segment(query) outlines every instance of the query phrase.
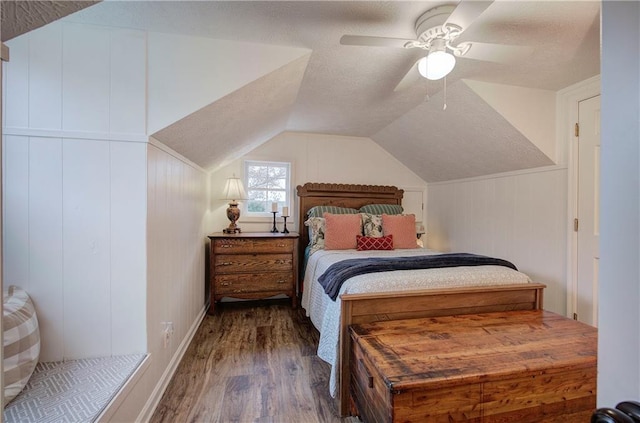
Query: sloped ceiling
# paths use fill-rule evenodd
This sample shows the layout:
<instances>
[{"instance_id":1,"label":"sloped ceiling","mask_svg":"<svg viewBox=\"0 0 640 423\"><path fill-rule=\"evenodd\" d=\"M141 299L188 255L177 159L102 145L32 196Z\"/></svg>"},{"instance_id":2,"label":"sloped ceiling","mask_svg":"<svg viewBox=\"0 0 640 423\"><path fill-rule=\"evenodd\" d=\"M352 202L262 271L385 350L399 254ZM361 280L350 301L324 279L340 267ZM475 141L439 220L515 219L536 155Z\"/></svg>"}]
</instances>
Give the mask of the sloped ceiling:
<instances>
[{"instance_id":1,"label":"sloped ceiling","mask_svg":"<svg viewBox=\"0 0 640 423\"><path fill-rule=\"evenodd\" d=\"M443 81L429 82L419 81L400 93L392 90L423 52L414 50L374 47L341 46L338 40L344 34L415 38L414 21L431 7L458 2L430 1L288 1L186 1L132 2L106 1L64 18L73 22L116 26L226 40L305 48L311 51L295 96L291 84L283 85L286 99L278 99L278 111L271 121L231 113L245 100L251 114L268 110L268 105L254 105L262 100L257 92L267 93L263 101L271 101L278 87L248 85L199 110L154 135L195 162L202 162L209 168L223 163L281 130L369 137L380 144L427 182L549 164L550 160L532 145L497 112L489 107L472 91L457 83L461 78L554 91L599 74L599 1L517 1L505 0L494 2L463 34L460 41L475 41L530 46L533 52L522 61L508 65L461 58L447 79L449 108L443 113L433 104L443 88ZM299 78L301 62L276 70L271 77L280 84L283 73L293 72ZM212 148L212 140L234 147ZM423 104L427 92L432 97L432 103ZM466 163L464 157L474 157L476 162ZM491 142L495 134L501 139Z\"/></svg>"},{"instance_id":2,"label":"sloped ceiling","mask_svg":"<svg viewBox=\"0 0 640 423\"><path fill-rule=\"evenodd\" d=\"M32 0L28 1L22 0L2 0L0 7L1 22L0 23L0 37L3 42L9 40L29 31L36 29L46 24L66 16L84 8L94 5L100 1L44 1Z\"/></svg>"},{"instance_id":3,"label":"sloped ceiling","mask_svg":"<svg viewBox=\"0 0 640 423\"><path fill-rule=\"evenodd\" d=\"M204 168L216 169L232 158L239 157L281 132L286 126L290 111L295 101L309 56L307 55L247 85L158 132L152 136Z\"/></svg>"},{"instance_id":4,"label":"sloped ceiling","mask_svg":"<svg viewBox=\"0 0 640 423\"><path fill-rule=\"evenodd\" d=\"M446 98L447 109L443 110L445 102L443 91L431 97L377 133L371 138L426 181L433 182L491 174L554 164L551 160L503 118L462 81L458 81L448 87ZM404 148L397 148L398 144L402 144Z\"/></svg>"}]
</instances>

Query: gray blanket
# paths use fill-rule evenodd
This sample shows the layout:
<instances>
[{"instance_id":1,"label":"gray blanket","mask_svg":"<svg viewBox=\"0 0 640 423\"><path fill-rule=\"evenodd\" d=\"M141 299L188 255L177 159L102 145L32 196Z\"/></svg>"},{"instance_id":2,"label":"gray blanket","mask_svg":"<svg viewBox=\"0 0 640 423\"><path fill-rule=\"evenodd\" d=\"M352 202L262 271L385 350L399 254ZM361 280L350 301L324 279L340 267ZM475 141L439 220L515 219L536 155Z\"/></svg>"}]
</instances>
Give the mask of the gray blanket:
<instances>
[{"instance_id":1,"label":"gray blanket","mask_svg":"<svg viewBox=\"0 0 640 423\"><path fill-rule=\"evenodd\" d=\"M335 301L342 285L349 278L363 274L400 270L407 270L452 267L469 266L498 265L518 270L511 262L502 259L466 253L453 253L407 257L388 257L366 258L348 259L333 264L317 279L329 297Z\"/></svg>"}]
</instances>

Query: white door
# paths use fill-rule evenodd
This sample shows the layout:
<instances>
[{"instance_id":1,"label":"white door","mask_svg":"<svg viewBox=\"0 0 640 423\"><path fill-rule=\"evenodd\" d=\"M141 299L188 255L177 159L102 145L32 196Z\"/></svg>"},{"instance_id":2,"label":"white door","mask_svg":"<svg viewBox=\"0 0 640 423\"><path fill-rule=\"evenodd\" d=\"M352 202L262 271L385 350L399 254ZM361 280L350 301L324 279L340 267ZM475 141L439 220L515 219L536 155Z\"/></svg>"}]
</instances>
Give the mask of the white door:
<instances>
[{"instance_id":1,"label":"white door","mask_svg":"<svg viewBox=\"0 0 640 423\"><path fill-rule=\"evenodd\" d=\"M577 278L575 312L578 320L591 325L597 326L599 255L599 222L600 156L600 95L592 98L579 102L578 117L579 133L578 138L578 190L577 213Z\"/></svg>"}]
</instances>

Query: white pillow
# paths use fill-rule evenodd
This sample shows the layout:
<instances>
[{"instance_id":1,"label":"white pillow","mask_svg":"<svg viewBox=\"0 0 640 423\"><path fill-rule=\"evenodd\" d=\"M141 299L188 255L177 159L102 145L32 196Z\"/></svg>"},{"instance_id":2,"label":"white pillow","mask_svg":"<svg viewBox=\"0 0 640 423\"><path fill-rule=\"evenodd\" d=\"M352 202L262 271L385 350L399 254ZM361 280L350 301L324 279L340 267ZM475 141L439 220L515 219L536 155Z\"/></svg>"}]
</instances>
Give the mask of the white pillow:
<instances>
[{"instance_id":1,"label":"white pillow","mask_svg":"<svg viewBox=\"0 0 640 423\"><path fill-rule=\"evenodd\" d=\"M4 292L3 299L4 307L3 311L4 349L4 394L5 406L22 391L32 374L38 361L40 350L40 337L36 312L33 304L28 294L23 290L15 286L10 286L8 290Z\"/></svg>"}]
</instances>

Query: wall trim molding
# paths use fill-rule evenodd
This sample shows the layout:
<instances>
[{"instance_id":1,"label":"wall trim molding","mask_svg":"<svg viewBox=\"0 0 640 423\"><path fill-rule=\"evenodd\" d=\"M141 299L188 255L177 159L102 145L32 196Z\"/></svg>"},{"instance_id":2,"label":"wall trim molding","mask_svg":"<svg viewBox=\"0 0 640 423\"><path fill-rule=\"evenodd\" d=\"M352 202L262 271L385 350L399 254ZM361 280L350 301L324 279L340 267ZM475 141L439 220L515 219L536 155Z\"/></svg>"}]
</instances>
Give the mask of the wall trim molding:
<instances>
[{"instance_id":1,"label":"wall trim molding","mask_svg":"<svg viewBox=\"0 0 640 423\"><path fill-rule=\"evenodd\" d=\"M567 186L567 222L572 222L577 215L578 185L578 156L577 152L579 139L574 136L573 126L578 120L578 108L579 102L601 94L601 79L598 75L564 89L558 92L556 109L558 114L557 123L557 139L564 147L565 156L564 158L568 169ZM567 316L571 317L577 308L577 276L576 272L578 256L577 249L578 238L572 224L567 226L567 256L566 261L567 273L566 277L567 301Z\"/></svg>"},{"instance_id":2,"label":"wall trim molding","mask_svg":"<svg viewBox=\"0 0 640 423\"><path fill-rule=\"evenodd\" d=\"M568 166L562 165L551 165L549 166L539 167L514 171L500 173L475 177L458 179L446 181L433 182L429 182L427 186L435 186L477 181L481 181L511 177L520 175L531 174L555 171L566 170Z\"/></svg>"},{"instance_id":3,"label":"wall trim molding","mask_svg":"<svg viewBox=\"0 0 640 423\"><path fill-rule=\"evenodd\" d=\"M211 173L197 164L182 155L164 144L151 136L148 139L148 143L154 146L160 150L183 162L188 165L208 175Z\"/></svg>"},{"instance_id":4,"label":"wall trim molding","mask_svg":"<svg viewBox=\"0 0 640 423\"><path fill-rule=\"evenodd\" d=\"M25 136L43 138L84 139L102 141L118 141L129 142L148 143L148 137L144 134L130 134L108 133L89 132L77 131L54 130L46 129L23 128L11 127L3 127L3 135Z\"/></svg>"},{"instance_id":5,"label":"wall trim molding","mask_svg":"<svg viewBox=\"0 0 640 423\"><path fill-rule=\"evenodd\" d=\"M157 407L176 370L193 339L200 325L205 317L209 305L205 304L191 326L187 334L182 341L176 352L160 378L144 406L136 419L136 422L148 422L151 418Z\"/></svg>"}]
</instances>

